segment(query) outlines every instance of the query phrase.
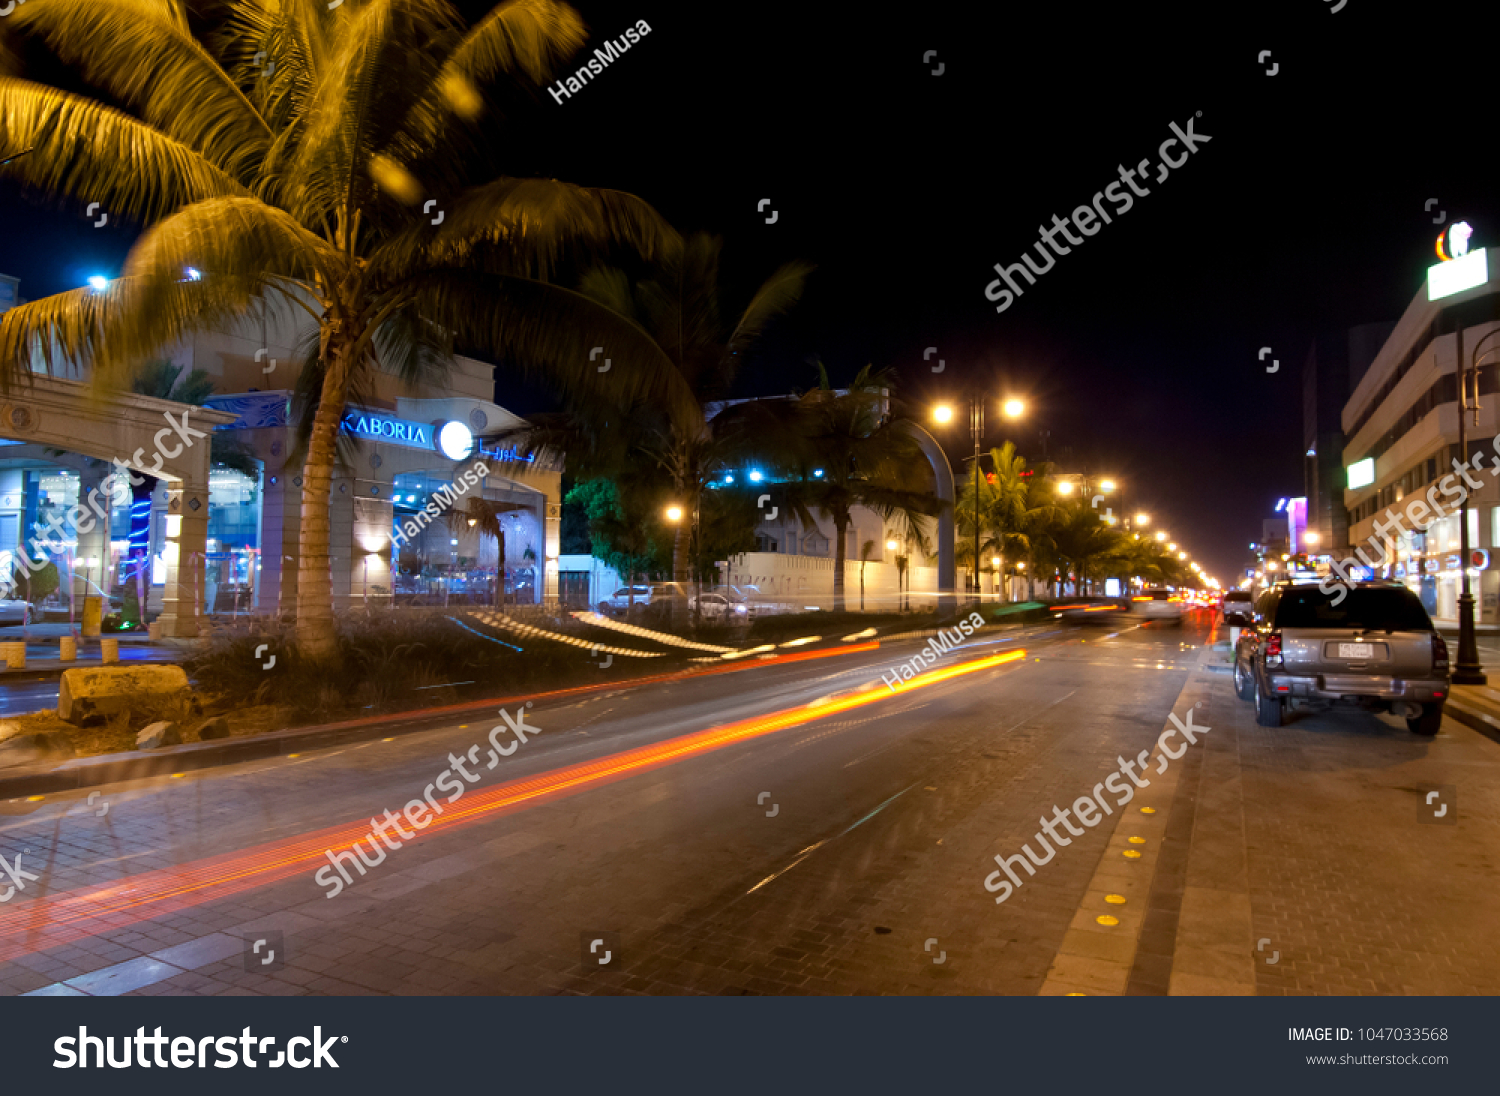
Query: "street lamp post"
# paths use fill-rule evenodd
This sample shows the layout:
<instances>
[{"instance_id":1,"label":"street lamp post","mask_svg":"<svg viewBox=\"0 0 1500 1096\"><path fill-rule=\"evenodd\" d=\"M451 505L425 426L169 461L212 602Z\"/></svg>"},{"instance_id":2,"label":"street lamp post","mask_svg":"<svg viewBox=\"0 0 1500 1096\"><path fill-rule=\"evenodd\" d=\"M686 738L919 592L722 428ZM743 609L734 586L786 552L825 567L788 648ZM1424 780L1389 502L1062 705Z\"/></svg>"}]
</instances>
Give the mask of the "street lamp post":
<instances>
[{"instance_id":1,"label":"street lamp post","mask_svg":"<svg viewBox=\"0 0 1500 1096\"><path fill-rule=\"evenodd\" d=\"M1459 639L1457 660L1450 678L1454 684L1481 685L1488 683L1479 660L1474 625L1474 599L1470 582L1469 494L1466 490L1462 496L1460 508L1460 541L1461 553L1460 568L1461 590L1459 600ZM1456 341L1459 396L1459 447L1461 460L1468 462L1466 414L1468 407L1469 363L1465 362L1463 344L1463 324L1457 324ZM1477 417L1479 402L1476 369L1474 409Z\"/></svg>"}]
</instances>

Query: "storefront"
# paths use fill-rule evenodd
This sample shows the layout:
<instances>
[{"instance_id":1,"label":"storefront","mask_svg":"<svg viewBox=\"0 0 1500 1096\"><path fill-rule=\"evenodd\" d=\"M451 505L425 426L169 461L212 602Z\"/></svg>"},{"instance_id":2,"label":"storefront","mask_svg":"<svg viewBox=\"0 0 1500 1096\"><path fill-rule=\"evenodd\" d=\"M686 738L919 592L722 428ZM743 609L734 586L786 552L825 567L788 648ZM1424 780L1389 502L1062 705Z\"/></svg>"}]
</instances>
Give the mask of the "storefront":
<instances>
[{"instance_id":1,"label":"storefront","mask_svg":"<svg viewBox=\"0 0 1500 1096\"><path fill-rule=\"evenodd\" d=\"M509 602L537 603L553 593L560 520L560 470L541 468L530 455L481 447L479 436L516 425L521 421L493 403L470 398L396 400L393 408L352 407L345 416L340 466L332 484L330 544L336 605L494 603L498 583ZM262 465L258 477L220 468L214 473L207 572L215 586L215 612L276 611L284 581L294 581L300 519L301 467L287 462L293 442L289 391L214 397L209 405L238 416L224 434ZM504 546L466 519L467 500L478 497L499 511ZM467 471L478 481L472 488L456 493Z\"/></svg>"}]
</instances>

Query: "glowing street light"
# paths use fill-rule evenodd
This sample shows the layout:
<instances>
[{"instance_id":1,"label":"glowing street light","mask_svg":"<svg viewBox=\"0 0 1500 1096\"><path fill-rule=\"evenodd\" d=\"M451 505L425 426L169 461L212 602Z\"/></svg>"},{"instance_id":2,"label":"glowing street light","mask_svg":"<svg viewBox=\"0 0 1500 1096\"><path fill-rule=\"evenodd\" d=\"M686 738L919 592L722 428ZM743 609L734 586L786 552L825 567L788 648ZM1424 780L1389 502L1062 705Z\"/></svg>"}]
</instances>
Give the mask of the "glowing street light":
<instances>
[{"instance_id":1,"label":"glowing street light","mask_svg":"<svg viewBox=\"0 0 1500 1096\"><path fill-rule=\"evenodd\" d=\"M1002 406L1002 410L1005 417L1014 420L1023 416L1026 409L1024 402L1018 399L1011 399L1005 401Z\"/></svg>"},{"instance_id":2,"label":"glowing street light","mask_svg":"<svg viewBox=\"0 0 1500 1096\"><path fill-rule=\"evenodd\" d=\"M1304 534L1304 541L1309 545L1315 545L1319 543L1320 539L1319 534L1314 531L1306 531Z\"/></svg>"},{"instance_id":3,"label":"glowing street light","mask_svg":"<svg viewBox=\"0 0 1500 1096\"><path fill-rule=\"evenodd\" d=\"M1169 542L1168 547L1169 551L1178 551L1178 545L1174 542Z\"/></svg>"},{"instance_id":4,"label":"glowing street light","mask_svg":"<svg viewBox=\"0 0 1500 1096\"><path fill-rule=\"evenodd\" d=\"M681 507L676 505L672 505L667 508L665 512L666 519L674 523L679 522L683 516L683 511Z\"/></svg>"},{"instance_id":5,"label":"glowing street light","mask_svg":"<svg viewBox=\"0 0 1500 1096\"><path fill-rule=\"evenodd\" d=\"M1057 492L1063 496L1071 495L1074 489L1074 484L1070 481L1063 480L1057 483Z\"/></svg>"},{"instance_id":6,"label":"glowing street light","mask_svg":"<svg viewBox=\"0 0 1500 1096\"><path fill-rule=\"evenodd\" d=\"M1099 487L1101 491L1106 493L1114 491L1117 485L1111 479L1105 479L1100 481Z\"/></svg>"},{"instance_id":7,"label":"glowing street light","mask_svg":"<svg viewBox=\"0 0 1500 1096\"><path fill-rule=\"evenodd\" d=\"M1137 525L1144 526L1149 524L1150 520L1150 515L1143 512L1136 514L1134 519Z\"/></svg>"},{"instance_id":8,"label":"glowing street light","mask_svg":"<svg viewBox=\"0 0 1500 1096\"><path fill-rule=\"evenodd\" d=\"M898 544L896 540L892 539L886 542L886 549L893 552L898 549Z\"/></svg>"},{"instance_id":9,"label":"glowing street light","mask_svg":"<svg viewBox=\"0 0 1500 1096\"><path fill-rule=\"evenodd\" d=\"M1178 555L1179 560L1187 560L1188 557L1186 552L1179 552Z\"/></svg>"},{"instance_id":10,"label":"glowing street light","mask_svg":"<svg viewBox=\"0 0 1500 1096\"><path fill-rule=\"evenodd\" d=\"M108 279L101 275L94 275L87 279L88 285L97 292L102 292L106 290L108 286Z\"/></svg>"},{"instance_id":11,"label":"glowing street light","mask_svg":"<svg viewBox=\"0 0 1500 1096\"><path fill-rule=\"evenodd\" d=\"M1165 531L1158 531L1155 535L1156 540L1160 542L1165 542L1169 534Z\"/></svg>"},{"instance_id":12,"label":"glowing street light","mask_svg":"<svg viewBox=\"0 0 1500 1096\"><path fill-rule=\"evenodd\" d=\"M935 421L941 424L946 424L952 422L954 415L954 411L951 405L945 404L941 404L936 407L933 412L933 416Z\"/></svg>"}]
</instances>

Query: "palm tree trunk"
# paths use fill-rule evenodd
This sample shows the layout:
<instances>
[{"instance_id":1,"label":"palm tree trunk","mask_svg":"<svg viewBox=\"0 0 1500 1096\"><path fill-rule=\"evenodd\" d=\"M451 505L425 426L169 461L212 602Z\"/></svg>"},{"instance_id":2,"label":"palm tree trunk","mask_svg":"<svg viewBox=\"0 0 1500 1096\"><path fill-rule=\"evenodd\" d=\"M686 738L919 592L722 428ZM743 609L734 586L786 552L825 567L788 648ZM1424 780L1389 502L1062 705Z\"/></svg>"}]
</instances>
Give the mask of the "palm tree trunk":
<instances>
[{"instance_id":1,"label":"palm tree trunk","mask_svg":"<svg viewBox=\"0 0 1500 1096\"><path fill-rule=\"evenodd\" d=\"M833 579L833 612L843 612L845 607L844 592L845 587L846 545L846 532L850 521L845 515L842 519L835 518L836 535L835 568Z\"/></svg>"},{"instance_id":2,"label":"palm tree trunk","mask_svg":"<svg viewBox=\"0 0 1500 1096\"><path fill-rule=\"evenodd\" d=\"M348 344L328 346L331 363L325 374L303 473L296 632L297 642L303 656L314 662L332 663L338 659L338 644L332 608L332 592L329 520L332 472L336 455L335 445L346 397L348 365L342 358Z\"/></svg>"},{"instance_id":3,"label":"palm tree trunk","mask_svg":"<svg viewBox=\"0 0 1500 1096\"><path fill-rule=\"evenodd\" d=\"M495 535L495 543L499 550L499 555L495 557L495 609L505 605L505 529L501 528Z\"/></svg>"}]
</instances>

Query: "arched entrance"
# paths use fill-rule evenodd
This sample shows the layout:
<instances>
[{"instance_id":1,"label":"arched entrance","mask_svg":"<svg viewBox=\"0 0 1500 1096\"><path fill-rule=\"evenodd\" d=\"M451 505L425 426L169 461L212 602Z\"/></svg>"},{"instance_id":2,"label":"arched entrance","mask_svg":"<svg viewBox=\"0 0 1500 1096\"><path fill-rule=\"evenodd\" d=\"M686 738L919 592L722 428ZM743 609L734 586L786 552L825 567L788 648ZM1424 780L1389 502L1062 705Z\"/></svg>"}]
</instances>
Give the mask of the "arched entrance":
<instances>
[{"instance_id":1,"label":"arched entrance","mask_svg":"<svg viewBox=\"0 0 1500 1096\"><path fill-rule=\"evenodd\" d=\"M235 415L129 393L99 394L83 383L37 375L13 386L0 400L0 437L49 455L47 459L67 463L55 451L91 458L98 463L79 462L78 503L69 514L53 512L44 529L17 529L17 550L42 538L72 535L82 549L87 541L104 544L99 556L108 559L108 525L106 501L111 491L145 473L164 482L167 497L164 551L165 572L162 611L157 621L164 637L197 638L203 603L201 584L208 518L210 450L209 437L215 427L234 422Z\"/></svg>"}]
</instances>

